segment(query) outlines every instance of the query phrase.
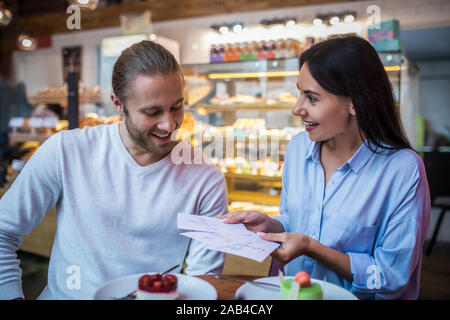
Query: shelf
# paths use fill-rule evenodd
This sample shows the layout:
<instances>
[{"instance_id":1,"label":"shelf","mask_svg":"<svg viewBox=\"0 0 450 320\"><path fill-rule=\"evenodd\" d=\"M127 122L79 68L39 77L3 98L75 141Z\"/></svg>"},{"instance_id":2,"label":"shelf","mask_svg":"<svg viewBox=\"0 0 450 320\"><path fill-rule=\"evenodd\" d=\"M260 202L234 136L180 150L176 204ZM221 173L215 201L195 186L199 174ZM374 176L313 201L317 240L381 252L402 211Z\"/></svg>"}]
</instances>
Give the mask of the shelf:
<instances>
[{"instance_id":1,"label":"shelf","mask_svg":"<svg viewBox=\"0 0 450 320\"><path fill-rule=\"evenodd\" d=\"M291 110L295 107L295 103L278 103L274 104L258 103L242 103L238 104L227 105L213 104L200 104L196 105L197 111L200 114L204 114L216 112L231 112L247 110L252 111L266 111L287 110Z\"/></svg>"},{"instance_id":2,"label":"shelf","mask_svg":"<svg viewBox=\"0 0 450 320\"><path fill-rule=\"evenodd\" d=\"M273 140L271 135L267 135L265 141L262 136L257 136L256 138L249 136L234 136L234 134L232 138L233 138L235 143L239 141L239 142L243 141L248 142L253 142L266 141L269 143ZM208 143L212 142L216 140L216 138L212 137L202 137L202 143ZM288 144L290 141L290 139L284 138L279 138L276 140L280 143ZM223 143L226 143L226 139L223 139ZM196 141L198 140L193 140Z\"/></svg>"},{"instance_id":3,"label":"shelf","mask_svg":"<svg viewBox=\"0 0 450 320\"><path fill-rule=\"evenodd\" d=\"M44 142L51 136L55 133L36 133L28 132L30 133L23 132L19 132L17 133L9 133L9 141L11 145L13 145L19 143L24 143L28 141L36 141L42 144Z\"/></svg>"},{"instance_id":4,"label":"shelf","mask_svg":"<svg viewBox=\"0 0 450 320\"><path fill-rule=\"evenodd\" d=\"M32 96L28 96L27 98L30 104L35 105L42 103L47 104L58 104L62 106L67 106L68 100L67 95L53 95L39 96L36 95ZM79 102L80 104L87 103L94 103L92 104L101 103L102 99L101 95L79 95Z\"/></svg>"},{"instance_id":5,"label":"shelf","mask_svg":"<svg viewBox=\"0 0 450 320\"><path fill-rule=\"evenodd\" d=\"M251 202L278 206L280 202L280 195L272 195L264 193L259 192L245 191L234 191L229 192L228 196L228 200L230 203L235 201L242 202Z\"/></svg>"},{"instance_id":6,"label":"shelf","mask_svg":"<svg viewBox=\"0 0 450 320\"><path fill-rule=\"evenodd\" d=\"M228 173L228 172L224 174L226 178L230 178L234 179L234 178L251 180L260 181L280 182L281 182L282 178L281 176L273 176L259 175L253 174L233 173Z\"/></svg>"}]
</instances>

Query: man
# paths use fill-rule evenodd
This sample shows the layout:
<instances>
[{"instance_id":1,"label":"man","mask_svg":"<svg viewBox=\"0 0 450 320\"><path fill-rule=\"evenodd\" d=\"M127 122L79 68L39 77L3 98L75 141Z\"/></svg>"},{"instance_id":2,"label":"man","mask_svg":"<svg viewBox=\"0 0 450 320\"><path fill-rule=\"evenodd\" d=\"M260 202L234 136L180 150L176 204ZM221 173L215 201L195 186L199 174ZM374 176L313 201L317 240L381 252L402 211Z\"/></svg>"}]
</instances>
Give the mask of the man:
<instances>
[{"instance_id":1,"label":"man","mask_svg":"<svg viewBox=\"0 0 450 320\"><path fill-rule=\"evenodd\" d=\"M176 225L176 213L216 216L227 211L226 185L222 173L212 165L205 164L173 163L170 152L177 143L173 138L183 119L183 76L175 59L166 49L151 41L143 41L123 51L114 66L112 83L113 91L111 98L116 108L124 117L124 123L61 132L54 135L42 145L28 162L10 189L0 201L0 298L7 299L22 297L20 265L14 253L23 237L39 224L47 210L57 205L57 228L49 266L48 284L39 299L91 299L98 287L112 279L130 274L148 272L161 272L177 264L181 266L173 272L180 272L185 263L185 272L190 275L222 272L224 254L208 250L200 243L180 235Z\"/></svg>"}]
</instances>

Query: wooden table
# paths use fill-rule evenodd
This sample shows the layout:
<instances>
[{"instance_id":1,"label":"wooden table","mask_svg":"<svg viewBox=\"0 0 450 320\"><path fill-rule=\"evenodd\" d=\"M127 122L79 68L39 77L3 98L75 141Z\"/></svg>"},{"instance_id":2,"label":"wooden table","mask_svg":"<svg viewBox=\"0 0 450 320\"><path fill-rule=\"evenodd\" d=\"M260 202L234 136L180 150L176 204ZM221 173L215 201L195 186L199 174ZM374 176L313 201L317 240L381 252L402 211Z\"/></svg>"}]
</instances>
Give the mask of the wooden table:
<instances>
[{"instance_id":1,"label":"wooden table","mask_svg":"<svg viewBox=\"0 0 450 320\"><path fill-rule=\"evenodd\" d=\"M202 279L206 281L212 285L216 290L218 294L218 300L234 300L235 293L240 286L244 285L244 282L229 280L215 278L215 275L202 275L197 277ZM260 276L250 276L246 275L242 276L236 275L223 275L228 276L245 280L249 280L251 281L257 279L262 277Z\"/></svg>"}]
</instances>

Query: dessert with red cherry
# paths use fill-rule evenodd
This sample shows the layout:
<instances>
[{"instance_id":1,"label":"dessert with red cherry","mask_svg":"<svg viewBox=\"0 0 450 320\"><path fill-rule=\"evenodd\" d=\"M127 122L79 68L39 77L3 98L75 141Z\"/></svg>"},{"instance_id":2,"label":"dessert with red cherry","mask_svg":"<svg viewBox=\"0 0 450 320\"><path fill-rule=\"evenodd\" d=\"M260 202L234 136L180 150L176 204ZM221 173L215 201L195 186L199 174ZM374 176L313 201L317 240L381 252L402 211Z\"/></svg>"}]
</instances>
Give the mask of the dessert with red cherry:
<instances>
[{"instance_id":1,"label":"dessert with red cherry","mask_svg":"<svg viewBox=\"0 0 450 320\"><path fill-rule=\"evenodd\" d=\"M175 300L178 296L178 281L176 275L170 274L163 275L159 274L148 274L144 275L139 278L137 294L137 300Z\"/></svg>"}]
</instances>

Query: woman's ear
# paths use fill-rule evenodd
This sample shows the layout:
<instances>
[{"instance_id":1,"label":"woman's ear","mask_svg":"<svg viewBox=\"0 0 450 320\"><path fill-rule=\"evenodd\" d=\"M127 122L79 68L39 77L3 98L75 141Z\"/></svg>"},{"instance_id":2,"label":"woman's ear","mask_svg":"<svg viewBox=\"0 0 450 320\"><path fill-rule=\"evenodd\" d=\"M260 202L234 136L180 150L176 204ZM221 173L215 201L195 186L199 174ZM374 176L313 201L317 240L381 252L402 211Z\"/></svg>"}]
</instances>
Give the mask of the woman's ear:
<instances>
[{"instance_id":1,"label":"woman's ear","mask_svg":"<svg viewBox=\"0 0 450 320\"><path fill-rule=\"evenodd\" d=\"M112 102L113 102L115 109L122 115L124 115L124 110L123 105L118 98L114 93L111 93L110 97Z\"/></svg>"},{"instance_id":2,"label":"woman's ear","mask_svg":"<svg viewBox=\"0 0 450 320\"><path fill-rule=\"evenodd\" d=\"M352 102L351 101L348 107L349 109L349 113L354 116L356 116L356 112L354 106Z\"/></svg>"}]
</instances>

